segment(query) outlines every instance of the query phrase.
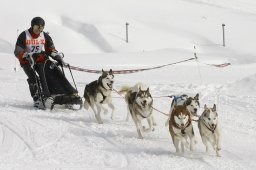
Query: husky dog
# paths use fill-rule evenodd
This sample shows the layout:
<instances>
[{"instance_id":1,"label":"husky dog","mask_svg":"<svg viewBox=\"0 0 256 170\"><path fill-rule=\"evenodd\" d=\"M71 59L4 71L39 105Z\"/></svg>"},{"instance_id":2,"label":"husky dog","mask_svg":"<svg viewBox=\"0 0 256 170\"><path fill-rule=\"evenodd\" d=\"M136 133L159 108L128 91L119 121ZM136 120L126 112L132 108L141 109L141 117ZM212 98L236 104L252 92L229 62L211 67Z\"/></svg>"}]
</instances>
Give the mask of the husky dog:
<instances>
[{"instance_id":1,"label":"husky dog","mask_svg":"<svg viewBox=\"0 0 256 170\"><path fill-rule=\"evenodd\" d=\"M209 145L208 144L210 143L215 151L216 151L216 155L220 157L221 156L220 153L221 148L220 141L220 128L218 122L218 115L216 111L216 106L214 103L213 108L208 108L205 104L204 109L204 111L200 117L199 120L198 124L199 130L202 140L203 143L206 147L206 151L207 153L209 149Z\"/></svg>"},{"instance_id":2,"label":"husky dog","mask_svg":"<svg viewBox=\"0 0 256 170\"><path fill-rule=\"evenodd\" d=\"M108 111L104 106L103 108L103 104L108 104L108 105L112 110L111 120L112 119L113 119L115 107L114 106L112 103L112 88L114 81L114 76L111 68L110 71L104 71L102 68L102 75L96 80L90 83L85 86L84 95L85 100L84 103L84 107L87 111L89 109L89 105L91 107L95 115L96 119L99 124L101 124L103 123L100 115L102 109L104 112L105 115ZM95 108L96 105L96 110Z\"/></svg>"},{"instance_id":3,"label":"husky dog","mask_svg":"<svg viewBox=\"0 0 256 170\"><path fill-rule=\"evenodd\" d=\"M182 105L186 106L186 107L190 114L192 119L193 119L194 116L197 116L197 112L200 106L199 99L199 94L197 93L195 97L189 97L185 94L184 94L180 96L173 96L173 101L172 99L171 107L169 112L169 116L165 124L167 126L169 122L170 117L173 109L175 106Z\"/></svg>"},{"instance_id":4,"label":"husky dog","mask_svg":"<svg viewBox=\"0 0 256 170\"><path fill-rule=\"evenodd\" d=\"M152 113L153 111L152 104L153 106L153 99L149 91L149 88L145 86L145 85L141 83L137 83L135 86L131 87L125 86L120 89L119 94L126 93L125 98L125 102L126 100L128 110L128 114L131 114L133 120L136 126L138 134L138 138L143 139L142 132L149 132L154 130L153 126L155 123L153 119ZM147 119L148 124L150 128L144 128L146 127L142 126L141 122L143 119ZM127 118L128 120L128 115Z\"/></svg>"},{"instance_id":5,"label":"husky dog","mask_svg":"<svg viewBox=\"0 0 256 170\"><path fill-rule=\"evenodd\" d=\"M138 83L136 84L132 87L128 86L124 86L120 89L118 93L121 94L126 93L125 98L125 100L127 104L127 112L126 121L130 120L129 119L129 117L131 114L129 110L128 101L130 97L131 94L135 92L138 92L139 88L143 90L145 90L149 87L142 83ZM155 121L152 114L153 125L156 125ZM126 92L130 91L129 92L129 93Z\"/></svg>"},{"instance_id":6,"label":"husky dog","mask_svg":"<svg viewBox=\"0 0 256 170\"><path fill-rule=\"evenodd\" d=\"M169 131L172 137L172 140L174 145L176 149L176 153L180 153L180 146L181 148L182 153L184 153L184 146L189 147L188 137L190 140L190 150L193 151L195 146L195 141L194 132L192 124L191 116L189 112L186 107L187 106L181 105L178 106L174 106L171 115L169 122Z\"/></svg>"}]
</instances>

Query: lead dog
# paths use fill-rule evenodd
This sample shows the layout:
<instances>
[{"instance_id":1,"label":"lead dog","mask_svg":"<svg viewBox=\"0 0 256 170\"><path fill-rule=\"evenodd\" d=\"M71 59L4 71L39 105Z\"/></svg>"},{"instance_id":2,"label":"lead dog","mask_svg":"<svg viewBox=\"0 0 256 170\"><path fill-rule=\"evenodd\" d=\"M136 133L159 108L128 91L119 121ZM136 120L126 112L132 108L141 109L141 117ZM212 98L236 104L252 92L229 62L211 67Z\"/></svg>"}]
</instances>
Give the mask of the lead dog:
<instances>
[{"instance_id":1,"label":"lead dog","mask_svg":"<svg viewBox=\"0 0 256 170\"><path fill-rule=\"evenodd\" d=\"M85 86L84 95L85 100L84 103L84 108L87 110L91 107L95 115L96 119L99 124L101 124L103 123L100 114L102 109L105 112L103 113L107 113L108 110L103 106L103 104L107 104L112 110L111 118L113 119L115 107L114 106L112 103L112 89L114 81L114 76L111 68L110 71L104 71L102 68L102 75L96 80L90 83ZM95 108L96 105L96 110Z\"/></svg>"},{"instance_id":2,"label":"lead dog","mask_svg":"<svg viewBox=\"0 0 256 170\"><path fill-rule=\"evenodd\" d=\"M197 112L200 106L199 98L199 94L198 93L193 97L189 97L185 94L184 94L180 96L173 96L173 101L172 99L171 107L169 112L169 116L165 124L167 126L169 122L170 117L173 109L175 106L183 105L186 106L186 107L189 112L192 119L196 116L197 116Z\"/></svg>"},{"instance_id":3,"label":"lead dog","mask_svg":"<svg viewBox=\"0 0 256 170\"><path fill-rule=\"evenodd\" d=\"M190 150L193 151L195 146L195 141L194 132L192 124L192 120L191 120L189 111L187 110L186 106L182 105L180 106L176 106L173 108L169 122L169 131L171 135L173 143L176 149L176 153L180 153L180 150L183 154L185 146L188 147L189 147L189 143L190 145ZM190 139L190 144L188 141L188 139ZM181 151L180 149L181 147Z\"/></svg>"},{"instance_id":4,"label":"lead dog","mask_svg":"<svg viewBox=\"0 0 256 170\"><path fill-rule=\"evenodd\" d=\"M137 83L135 86L131 87L125 86L120 89L119 94L126 93L125 98L125 100L127 104L128 114L131 114L133 120L135 124L137 129L138 136L141 140L143 138L142 134L142 130L144 132L154 131L153 124L154 126L154 121L152 115L153 108L152 107L153 103L153 99L149 91L149 88L145 86L145 85L141 83ZM146 129L143 125L142 127L141 121L146 118L149 126L150 127Z\"/></svg>"},{"instance_id":5,"label":"lead dog","mask_svg":"<svg viewBox=\"0 0 256 170\"><path fill-rule=\"evenodd\" d=\"M210 151L209 150L209 143L211 144L213 148L216 152L216 155L220 157L221 144L220 143L220 129L218 121L218 115L216 110L216 106L214 103L213 108L208 108L205 104L204 109L204 110L202 114L199 119L198 125L200 134L202 139L203 144L206 146L206 152Z\"/></svg>"}]
</instances>

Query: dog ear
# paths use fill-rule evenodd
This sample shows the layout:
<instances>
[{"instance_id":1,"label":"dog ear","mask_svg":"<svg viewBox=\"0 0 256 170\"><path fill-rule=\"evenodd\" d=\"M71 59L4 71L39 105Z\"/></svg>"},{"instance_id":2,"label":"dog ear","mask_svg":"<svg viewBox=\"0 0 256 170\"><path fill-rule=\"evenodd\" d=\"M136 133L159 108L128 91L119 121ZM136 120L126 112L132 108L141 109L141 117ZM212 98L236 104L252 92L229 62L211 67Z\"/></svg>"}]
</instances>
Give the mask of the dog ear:
<instances>
[{"instance_id":1,"label":"dog ear","mask_svg":"<svg viewBox=\"0 0 256 170\"><path fill-rule=\"evenodd\" d=\"M149 92L149 86L146 91Z\"/></svg>"},{"instance_id":2,"label":"dog ear","mask_svg":"<svg viewBox=\"0 0 256 170\"><path fill-rule=\"evenodd\" d=\"M198 92L194 98L195 100L199 100L199 94Z\"/></svg>"},{"instance_id":3,"label":"dog ear","mask_svg":"<svg viewBox=\"0 0 256 170\"><path fill-rule=\"evenodd\" d=\"M112 75L113 74L112 69L110 69L109 74Z\"/></svg>"},{"instance_id":4,"label":"dog ear","mask_svg":"<svg viewBox=\"0 0 256 170\"><path fill-rule=\"evenodd\" d=\"M216 105L214 103L212 110L214 113L216 110Z\"/></svg>"},{"instance_id":5,"label":"dog ear","mask_svg":"<svg viewBox=\"0 0 256 170\"><path fill-rule=\"evenodd\" d=\"M189 98L185 101L184 105L186 106L190 105L192 101L191 98Z\"/></svg>"},{"instance_id":6,"label":"dog ear","mask_svg":"<svg viewBox=\"0 0 256 170\"><path fill-rule=\"evenodd\" d=\"M207 109L207 105L205 103L204 108L205 109Z\"/></svg>"},{"instance_id":7,"label":"dog ear","mask_svg":"<svg viewBox=\"0 0 256 170\"><path fill-rule=\"evenodd\" d=\"M104 70L102 68L102 73L104 73Z\"/></svg>"}]
</instances>

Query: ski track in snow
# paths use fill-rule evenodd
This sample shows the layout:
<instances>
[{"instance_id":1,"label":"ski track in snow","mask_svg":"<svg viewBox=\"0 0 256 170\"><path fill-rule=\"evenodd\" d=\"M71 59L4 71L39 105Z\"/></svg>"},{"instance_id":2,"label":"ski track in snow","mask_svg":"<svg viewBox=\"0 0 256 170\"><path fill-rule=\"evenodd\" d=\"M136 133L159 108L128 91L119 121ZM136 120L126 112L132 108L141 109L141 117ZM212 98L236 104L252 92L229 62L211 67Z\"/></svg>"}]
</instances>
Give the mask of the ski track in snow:
<instances>
[{"instance_id":1,"label":"ski track in snow","mask_svg":"<svg viewBox=\"0 0 256 170\"><path fill-rule=\"evenodd\" d=\"M71 121L73 120L68 120L68 118L61 118L60 120L72 125L87 133L92 134L97 137L100 138L101 138L107 142L110 146L111 144L111 150L115 152L118 154L113 157L113 154L112 156L113 158L110 159L112 159L116 158L121 159L121 164L119 165L109 165L109 163L105 162L106 167L110 166L110 168L119 168L117 169L123 168L128 166L129 162L129 160L126 154L117 143L116 143L112 140L107 137L106 135L102 134L101 134L95 130L91 128L89 128L89 126L85 124L83 125L77 124L73 122ZM94 126L95 124L98 125L96 123L92 123ZM100 129L102 128L104 127L100 127ZM122 151L120 152L122 153L118 153L118 152ZM97 128L96 126L95 128ZM111 157L111 155L109 156ZM88 129L90 130L87 130Z\"/></svg>"}]
</instances>

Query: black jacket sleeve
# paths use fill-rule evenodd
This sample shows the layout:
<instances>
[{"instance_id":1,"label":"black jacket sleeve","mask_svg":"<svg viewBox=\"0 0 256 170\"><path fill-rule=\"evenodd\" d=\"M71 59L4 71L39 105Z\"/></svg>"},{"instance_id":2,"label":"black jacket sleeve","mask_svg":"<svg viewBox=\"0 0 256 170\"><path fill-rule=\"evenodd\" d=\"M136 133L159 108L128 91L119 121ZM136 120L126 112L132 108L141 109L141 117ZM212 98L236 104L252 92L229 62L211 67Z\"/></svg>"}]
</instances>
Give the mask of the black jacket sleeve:
<instances>
[{"instance_id":1,"label":"black jacket sleeve","mask_svg":"<svg viewBox=\"0 0 256 170\"><path fill-rule=\"evenodd\" d=\"M55 48L53 41L49 34L44 32L45 40L46 40L45 45L45 52L49 57L51 54L51 52L56 51L57 51Z\"/></svg>"},{"instance_id":2,"label":"black jacket sleeve","mask_svg":"<svg viewBox=\"0 0 256 170\"><path fill-rule=\"evenodd\" d=\"M26 38L26 34L24 30L19 36L17 40L14 52L15 56L18 58L21 53L23 54L26 48L26 42L25 44Z\"/></svg>"}]
</instances>

